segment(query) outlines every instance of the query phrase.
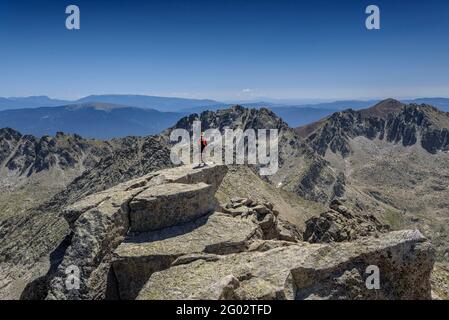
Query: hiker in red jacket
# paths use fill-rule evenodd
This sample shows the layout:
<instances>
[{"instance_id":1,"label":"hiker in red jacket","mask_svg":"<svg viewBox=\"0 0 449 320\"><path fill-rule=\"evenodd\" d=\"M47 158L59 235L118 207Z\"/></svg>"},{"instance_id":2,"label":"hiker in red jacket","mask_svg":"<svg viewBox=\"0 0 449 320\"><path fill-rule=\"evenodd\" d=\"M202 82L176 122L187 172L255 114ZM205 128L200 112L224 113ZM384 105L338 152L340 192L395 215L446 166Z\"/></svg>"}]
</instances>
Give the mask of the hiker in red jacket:
<instances>
[{"instance_id":1,"label":"hiker in red jacket","mask_svg":"<svg viewBox=\"0 0 449 320\"><path fill-rule=\"evenodd\" d=\"M205 148L207 145L207 141L204 137L204 132L201 133L200 142L201 151L200 156L201 161L200 165L203 164L204 164L204 166L208 165L203 161L203 152Z\"/></svg>"}]
</instances>

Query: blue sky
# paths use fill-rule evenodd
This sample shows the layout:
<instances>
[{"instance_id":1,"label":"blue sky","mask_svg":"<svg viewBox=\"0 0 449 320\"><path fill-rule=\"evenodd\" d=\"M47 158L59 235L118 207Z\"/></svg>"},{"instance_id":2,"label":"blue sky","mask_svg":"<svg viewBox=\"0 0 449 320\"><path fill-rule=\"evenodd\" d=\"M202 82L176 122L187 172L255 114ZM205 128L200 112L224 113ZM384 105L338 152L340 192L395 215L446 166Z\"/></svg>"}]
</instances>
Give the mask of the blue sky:
<instances>
[{"instance_id":1,"label":"blue sky","mask_svg":"<svg viewBox=\"0 0 449 320\"><path fill-rule=\"evenodd\" d=\"M0 96L48 95L57 98L77 98L85 95L114 93L209 98L221 100L244 100L264 97L276 99L344 99L433 96L449 96L449 0L412 1L394 0L380 1L330 0L300 1L232 0L186 1L165 0L157 1L100 1L0 0ZM81 12L81 30L71 31L65 29L65 7L70 4L79 5ZM371 4L379 5L381 12L381 30L369 31L365 28L365 8Z\"/></svg>"}]
</instances>

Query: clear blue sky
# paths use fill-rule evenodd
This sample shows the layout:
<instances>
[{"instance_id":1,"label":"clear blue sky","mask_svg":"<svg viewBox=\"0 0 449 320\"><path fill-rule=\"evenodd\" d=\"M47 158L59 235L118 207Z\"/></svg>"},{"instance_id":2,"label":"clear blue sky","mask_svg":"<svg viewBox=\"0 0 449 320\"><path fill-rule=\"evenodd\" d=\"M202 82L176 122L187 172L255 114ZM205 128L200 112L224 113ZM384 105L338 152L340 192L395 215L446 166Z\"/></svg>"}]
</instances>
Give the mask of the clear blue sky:
<instances>
[{"instance_id":1,"label":"clear blue sky","mask_svg":"<svg viewBox=\"0 0 449 320\"><path fill-rule=\"evenodd\" d=\"M91 94L127 93L238 100L262 97L292 99L310 98L327 99L438 96L449 96L449 0L412 1L394 0L380 1L331 0L299 1L231 0L185 1L163 0L159 1L43 0L0 0L0 96L48 95L57 98L75 98ZM377 4L381 10L381 31L368 31L365 27L365 7L370 4ZM81 12L81 31L65 30L65 7L70 4L79 5Z\"/></svg>"}]
</instances>

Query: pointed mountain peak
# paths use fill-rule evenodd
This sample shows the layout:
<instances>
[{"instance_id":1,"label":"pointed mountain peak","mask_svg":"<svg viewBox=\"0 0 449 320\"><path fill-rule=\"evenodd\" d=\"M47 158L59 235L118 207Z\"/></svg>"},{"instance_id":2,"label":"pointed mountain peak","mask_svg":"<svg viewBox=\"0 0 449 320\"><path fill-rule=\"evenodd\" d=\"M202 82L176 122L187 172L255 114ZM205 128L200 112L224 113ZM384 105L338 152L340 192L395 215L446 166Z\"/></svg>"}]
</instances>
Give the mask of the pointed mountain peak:
<instances>
[{"instance_id":1,"label":"pointed mountain peak","mask_svg":"<svg viewBox=\"0 0 449 320\"><path fill-rule=\"evenodd\" d=\"M378 103L372 107L366 109L360 110L360 114L361 113L363 117L375 117L385 119L387 118L389 114L396 113L400 111L404 106L404 104L397 100L390 98L389 98Z\"/></svg>"}]
</instances>

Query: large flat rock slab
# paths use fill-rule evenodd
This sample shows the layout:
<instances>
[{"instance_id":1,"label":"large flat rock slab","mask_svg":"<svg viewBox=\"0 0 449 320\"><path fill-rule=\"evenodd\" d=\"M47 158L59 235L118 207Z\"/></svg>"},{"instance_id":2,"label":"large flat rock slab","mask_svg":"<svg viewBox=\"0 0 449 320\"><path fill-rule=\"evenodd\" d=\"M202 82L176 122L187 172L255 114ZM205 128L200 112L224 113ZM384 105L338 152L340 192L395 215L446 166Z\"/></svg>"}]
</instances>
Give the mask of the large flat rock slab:
<instances>
[{"instance_id":1,"label":"large flat rock slab","mask_svg":"<svg viewBox=\"0 0 449 320\"><path fill-rule=\"evenodd\" d=\"M160 229L189 222L207 214L214 210L216 206L214 199L214 191L212 186L201 182L196 184L169 183L149 188L134 197L130 204L130 232L142 232Z\"/></svg>"},{"instance_id":2,"label":"large flat rock slab","mask_svg":"<svg viewBox=\"0 0 449 320\"><path fill-rule=\"evenodd\" d=\"M132 219L131 202L136 210L142 209L141 213L137 212L137 217L142 214L142 222L133 223L137 230L141 228L151 230L174 225L194 220L199 216L204 215L215 207L215 201L214 194L227 172L226 166L211 165L197 169L192 166L184 166L152 172L142 177L119 184L111 188L88 196L67 207L61 214L66 220L70 226L72 233L61 263L50 276L47 299L95 299L116 298L114 279L111 275L111 262L114 251L130 231L130 221L137 221ZM67 290L65 283L67 277L66 269L74 265L80 270L80 290ZM152 211L144 208L150 209L158 206L177 209L168 211ZM158 200L167 202L167 206L161 204ZM183 205L185 210L181 210Z\"/></svg>"},{"instance_id":3,"label":"large flat rock slab","mask_svg":"<svg viewBox=\"0 0 449 320\"><path fill-rule=\"evenodd\" d=\"M174 266L166 270L154 273L139 294L137 300L155 299L159 300L174 299L217 299L224 296L228 299L379 299L430 299L431 295L429 278L434 262L434 253L428 241L417 231L399 231L386 234L381 238L363 238L353 242L326 244L315 244L301 243L262 252L244 252L225 256L216 261L197 260L187 264ZM380 273L380 289L368 289L366 285L367 266L378 266Z\"/></svg>"},{"instance_id":4,"label":"large flat rock slab","mask_svg":"<svg viewBox=\"0 0 449 320\"><path fill-rule=\"evenodd\" d=\"M186 165L153 172L139 178L128 181L117 186L119 189L127 189L139 187L143 185L149 187L159 185L172 183L195 184L202 182L212 186L214 193L218 189L227 172L227 166L211 164L203 167L198 167L194 165Z\"/></svg>"},{"instance_id":5,"label":"large flat rock slab","mask_svg":"<svg viewBox=\"0 0 449 320\"><path fill-rule=\"evenodd\" d=\"M187 256L177 262L182 264L186 261L199 259L204 260L215 260L220 259L213 254L225 254L245 250L249 240L261 239L262 231L259 226L250 219L235 218L226 214L216 212L209 216L200 218L193 222L182 225L151 232L142 233L133 237L129 237L115 250L113 267L118 283L121 299L133 299L148 279L152 273L168 268L178 257Z\"/></svg>"},{"instance_id":6,"label":"large flat rock slab","mask_svg":"<svg viewBox=\"0 0 449 320\"><path fill-rule=\"evenodd\" d=\"M197 168L196 165L188 165L165 170L157 172L156 173L168 183L172 182L176 183L193 184L202 182L212 186L215 193L219 187L223 179L227 172L227 167L224 165L216 165L212 164L204 167Z\"/></svg>"},{"instance_id":7,"label":"large flat rock slab","mask_svg":"<svg viewBox=\"0 0 449 320\"><path fill-rule=\"evenodd\" d=\"M131 199L143 191L147 189L174 183L187 184L193 184L204 183L209 185L214 194L218 188L227 172L227 167L219 165L210 165L206 167L196 168L192 165L187 165L158 171L150 173L142 177L130 180L119 184L111 188L88 196L65 208L61 214L72 228L72 230L77 219L86 212L102 203L109 202L119 205L126 204Z\"/></svg>"}]
</instances>

